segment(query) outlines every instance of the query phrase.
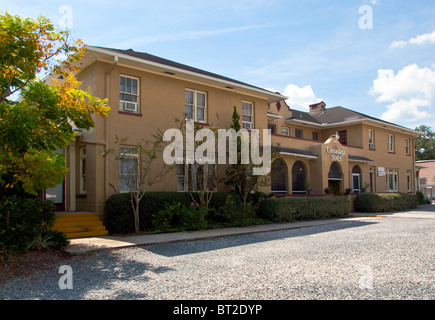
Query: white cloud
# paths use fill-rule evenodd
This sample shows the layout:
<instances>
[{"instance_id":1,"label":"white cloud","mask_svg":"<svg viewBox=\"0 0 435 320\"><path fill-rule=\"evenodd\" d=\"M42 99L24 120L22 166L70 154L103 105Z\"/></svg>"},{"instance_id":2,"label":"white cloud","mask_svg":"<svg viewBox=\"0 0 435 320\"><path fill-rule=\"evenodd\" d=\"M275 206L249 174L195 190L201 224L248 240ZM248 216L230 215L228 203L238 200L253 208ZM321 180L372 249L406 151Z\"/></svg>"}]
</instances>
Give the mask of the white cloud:
<instances>
[{"instance_id":1,"label":"white cloud","mask_svg":"<svg viewBox=\"0 0 435 320\"><path fill-rule=\"evenodd\" d=\"M303 108L308 110L310 104L322 101L316 97L310 84L304 87L299 87L293 84L290 84L286 86L283 94L288 97L287 102L290 107L296 107Z\"/></svg>"},{"instance_id":2,"label":"white cloud","mask_svg":"<svg viewBox=\"0 0 435 320\"><path fill-rule=\"evenodd\" d=\"M386 121L397 123L398 122L409 122L407 123L423 121L431 117L431 114L426 111L423 111L418 108L425 107L429 107L430 105L428 100L416 99L412 99L408 101L406 100L400 100L392 104L387 106L387 111L382 114L381 118Z\"/></svg>"},{"instance_id":3,"label":"white cloud","mask_svg":"<svg viewBox=\"0 0 435 320\"><path fill-rule=\"evenodd\" d=\"M373 82L373 86L370 92L373 95L379 95L375 102L383 102L392 103L387 106L387 111L382 114L381 118L387 121L396 122L411 122L431 118L431 113L420 108L431 108L433 102L435 98L435 69L425 67L421 68L415 64L404 67L395 74L393 70L386 70L382 69L378 70L378 76Z\"/></svg>"},{"instance_id":4,"label":"white cloud","mask_svg":"<svg viewBox=\"0 0 435 320\"><path fill-rule=\"evenodd\" d=\"M408 41L393 41L390 46L391 49L398 48L402 48L409 44L421 45L426 44L435 44L435 30L431 33L423 34L416 37L412 38Z\"/></svg>"}]
</instances>

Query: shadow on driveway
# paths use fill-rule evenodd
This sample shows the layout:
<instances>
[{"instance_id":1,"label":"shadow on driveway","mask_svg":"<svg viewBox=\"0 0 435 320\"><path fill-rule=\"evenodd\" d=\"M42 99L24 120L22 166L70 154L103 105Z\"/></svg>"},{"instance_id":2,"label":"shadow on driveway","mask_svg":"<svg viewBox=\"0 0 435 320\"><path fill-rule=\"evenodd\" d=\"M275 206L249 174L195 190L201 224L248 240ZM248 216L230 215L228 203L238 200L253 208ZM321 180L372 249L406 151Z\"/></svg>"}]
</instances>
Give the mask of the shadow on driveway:
<instances>
[{"instance_id":1,"label":"shadow on driveway","mask_svg":"<svg viewBox=\"0 0 435 320\"><path fill-rule=\"evenodd\" d=\"M378 223L374 222L352 220L330 224L311 226L306 226L299 228L284 230L264 232L252 234L238 235L234 235L217 238L189 241L161 244L142 246L145 249L156 254L171 257L191 254L204 252L257 243L297 237L307 236L320 233L334 231L343 229L363 227Z\"/></svg>"}]
</instances>

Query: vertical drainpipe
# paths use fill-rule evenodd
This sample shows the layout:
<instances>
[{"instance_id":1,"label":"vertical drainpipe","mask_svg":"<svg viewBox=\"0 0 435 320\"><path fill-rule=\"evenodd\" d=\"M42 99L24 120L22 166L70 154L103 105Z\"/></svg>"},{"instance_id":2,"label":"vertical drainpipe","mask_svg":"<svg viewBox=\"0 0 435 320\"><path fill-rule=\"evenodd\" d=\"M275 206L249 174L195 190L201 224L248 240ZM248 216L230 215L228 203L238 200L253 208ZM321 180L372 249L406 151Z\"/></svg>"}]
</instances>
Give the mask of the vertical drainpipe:
<instances>
[{"instance_id":1,"label":"vertical drainpipe","mask_svg":"<svg viewBox=\"0 0 435 320\"><path fill-rule=\"evenodd\" d=\"M410 145L411 143L410 149L411 147L413 148L409 150L412 150L412 173L411 182L414 187L414 191L413 194L416 194L418 190L417 189L416 176L415 157L415 139L418 137L414 136L411 140L410 138Z\"/></svg>"},{"instance_id":2,"label":"vertical drainpipe","mask_svg":"<svg viewBox=\"0 0 435 320\"><path fill-rule=\"evenodd\" d=\"M113 62L105 74L105 96L108 100L110 106L111 105L110 100L110 75L117 64L119 59L118 56L115 56ZM104 157L105 161L105 176L104 180L105 188L104 186L105 192L105 200L107 199L109 192L109 167L108 156ZM105 151L107 151L109 147L108 144L109 144L108 123L110 116L110 115L105 117Z\"/></svg>"}]
</instances>

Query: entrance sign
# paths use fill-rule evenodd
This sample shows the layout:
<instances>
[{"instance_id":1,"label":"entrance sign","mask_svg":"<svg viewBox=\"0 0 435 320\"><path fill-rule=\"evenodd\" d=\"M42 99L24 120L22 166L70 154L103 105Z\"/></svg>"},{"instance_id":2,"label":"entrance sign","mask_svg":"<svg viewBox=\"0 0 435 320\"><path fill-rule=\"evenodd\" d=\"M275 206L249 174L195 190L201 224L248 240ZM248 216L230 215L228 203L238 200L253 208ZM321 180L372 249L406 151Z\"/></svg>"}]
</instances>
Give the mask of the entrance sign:
<instances>
[{"instance_id":1,"label":"entrance sign","mask_svg":"<svg viewBox=\"0 0 435 320\"><path fill-rule=\"evenodd\" d=\"M336 161L341 161L343 156L345 155L345 151L340 149L335 148L331 148L327 147L326 150L327 153L331 154L331 160Z\"/></svg>"}]
</instances>

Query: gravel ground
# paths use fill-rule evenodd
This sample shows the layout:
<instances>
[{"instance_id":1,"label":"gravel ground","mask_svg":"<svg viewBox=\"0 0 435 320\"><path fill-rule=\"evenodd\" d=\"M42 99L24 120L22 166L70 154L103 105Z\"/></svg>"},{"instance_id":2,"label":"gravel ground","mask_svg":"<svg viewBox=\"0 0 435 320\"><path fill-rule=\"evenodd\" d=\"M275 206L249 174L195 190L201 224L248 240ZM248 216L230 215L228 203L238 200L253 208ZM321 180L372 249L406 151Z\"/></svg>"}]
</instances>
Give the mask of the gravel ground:
<instances>
[{"instance_id":1,"label":"gravel ground","mask_svg":"<svg viewBox=\"0 0 435 320\"><path fill-rule=\"evenodd\" d=\"M0 300L41 299L45 300L82 299L170 299L196 300L208 299L239 300L330 299L351 300L372 299L381 300L385 299L400 300L406 299L435 300L435 218L420 216L417 211L415 215L400 217L351 219L345 222L290 230L221 238L210 240L186 242L103 251L90 255L62 260L53 268L3 281L0 285ZM72 267L72 289L60 289L59 280L64 275L58 272L62 262Z\"/></svg>"}]
</instances>

